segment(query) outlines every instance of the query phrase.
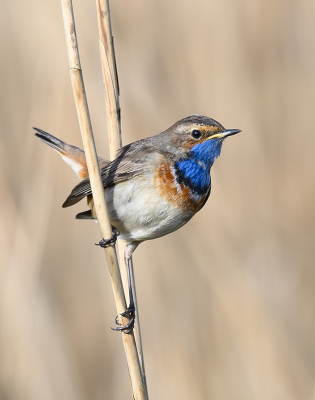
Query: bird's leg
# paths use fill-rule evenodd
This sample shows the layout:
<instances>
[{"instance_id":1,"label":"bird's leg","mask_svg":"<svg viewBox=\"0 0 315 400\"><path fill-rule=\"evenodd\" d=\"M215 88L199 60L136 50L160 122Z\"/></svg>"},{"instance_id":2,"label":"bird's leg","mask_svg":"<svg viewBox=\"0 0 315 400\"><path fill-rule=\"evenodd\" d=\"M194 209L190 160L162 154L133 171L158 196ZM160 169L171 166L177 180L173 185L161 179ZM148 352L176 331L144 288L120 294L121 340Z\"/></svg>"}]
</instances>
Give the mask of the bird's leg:
<instances>
[{"instance_id":1,"label":"bird's leg","mask_svg":"<svg viewBox=\"0 0 315 400\"><path fill-rule=\"evenodd\" d=\"M135 308L133 294L131 281L130 266L130 259L126 259L127 272L128 280L129 294L129 298L130 300L129 305L126 310L122 313L120 315L124 317L128 317L130 320L126 325L117 327L112 329L116 331L122 331L127 334L131 333L134 327L135 319ZM120 325L118 321L118 317L116 317L115 321L117 325Z\"/></svg>"},{"instance_id":2,"label":"bird's leg","mask_svg":"<svg viewBox=\"0 0 315 400\"><path fill-rule=\"evenodd\" d=\"M126 250L125 254L125 258L127 270L128 283L129 293L129 305L123 313L119 314L124 317L128 317L130 320L125 326L121 326L118 321L118 315L115 320L118 327L112 329L116 331L122 331L127 334L131 333L134 327L135 319L135 308L134 297L132 288L131 271L130 267L131 257L133 252L139 243L129 243Z\"/></svg>"},{"instance_id":3,"label":"bird's leg","mask_svg":"<svg viewBox=\"0 0 315 400\"><path fill-rule=\"evenodd\" d=\"M117 239L118 235L119 237L119 232L116 228L112 226L112 229L113 233L110 238L106 239L103 238L100 242L95 244L103 248L106 248L111 246L115 246Z\"/></svg>"}]
</instances>

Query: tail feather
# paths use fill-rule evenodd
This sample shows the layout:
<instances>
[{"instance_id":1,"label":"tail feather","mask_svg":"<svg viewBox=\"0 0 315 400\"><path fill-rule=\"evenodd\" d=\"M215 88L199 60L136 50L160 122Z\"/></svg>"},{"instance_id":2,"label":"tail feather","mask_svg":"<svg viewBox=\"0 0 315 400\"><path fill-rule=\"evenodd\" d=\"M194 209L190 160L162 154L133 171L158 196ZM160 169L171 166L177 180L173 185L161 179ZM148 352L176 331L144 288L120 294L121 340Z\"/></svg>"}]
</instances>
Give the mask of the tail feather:
<instances>
[{"instance_id":1,"label":"tail feather","mask_svg":"<svg viewBox=\"0 0 315 400\"><path fill-rule=\"evenodd\" d=\"M77 214L75 218L78 219L94 219L94 217L92 215L92 211L90 210L83 212Z\"/></svg>"},{"instance_id":2,"label":"tail feather","mask_svg":"<svg viewBox=\"0 0 315 400\"><path fill-rule=\"evenodd\" d=\"M62 154L66 154L66 148L67 144L61 140L46 132L38 128L32 128L36 131L35 136L40 140L54 149L58 152ZM76 148L82 152L83 152L80 148Z\"/></svg>"},{"instance_id":3,"label":"tail feather","mask_svg":"<svg viewBox=\"0 0 315 400\"><path fill-rule=\"evenodd\" d=\"M82 180L88 177L88 172L86 163L85 154L83 150L75 146L68 144L48 133L38 128L32 128L36 131L35 136L44 143L48 145L58 152L64 161L71 167L78 177ZM99 164L101 168L110 162L100 157L98 157Z\"/></svg>"}]
</instances>

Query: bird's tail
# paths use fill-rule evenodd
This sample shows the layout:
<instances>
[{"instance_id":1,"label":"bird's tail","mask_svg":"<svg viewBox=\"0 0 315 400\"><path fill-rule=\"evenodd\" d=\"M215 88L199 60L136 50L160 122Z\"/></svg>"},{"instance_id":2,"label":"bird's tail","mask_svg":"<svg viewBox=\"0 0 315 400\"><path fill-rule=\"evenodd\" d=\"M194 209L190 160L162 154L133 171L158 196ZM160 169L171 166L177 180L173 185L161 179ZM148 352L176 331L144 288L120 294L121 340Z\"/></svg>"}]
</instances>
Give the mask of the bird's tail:
<instances>
[{"instance_id":1,"label":"bird's tail","mask_svg":"<svg viewBox=\"0 0 315 400\"><path fill-rule=\"evenodd\" d=\"M88 172L85 158L85 154L83 150L75 146L68 144L48 133L42 130L37 128L32 128L36 131L35 136L40 140L51 147L58 152L62 159L71 167L78 177L82 180L88 177ZM108 164L108 161L100 157L98 157L100 168Z\"/></svg>"},{"instance_id":2,"label":"bird's tail","mask_svg":"<svg viewBox=\"0 0 315 400\"><path fill-rule=\"evenodd\" d=\"M66 143L50 134L38 128L32 128L36 131L35 136L40 140L54 149L60 154L62 155L66 155L67 153L67 147L73 147L75 146L70 146L66 144ZM76 148L78 150L83 153L82 149Z\"/></svg>"}]
</instances>

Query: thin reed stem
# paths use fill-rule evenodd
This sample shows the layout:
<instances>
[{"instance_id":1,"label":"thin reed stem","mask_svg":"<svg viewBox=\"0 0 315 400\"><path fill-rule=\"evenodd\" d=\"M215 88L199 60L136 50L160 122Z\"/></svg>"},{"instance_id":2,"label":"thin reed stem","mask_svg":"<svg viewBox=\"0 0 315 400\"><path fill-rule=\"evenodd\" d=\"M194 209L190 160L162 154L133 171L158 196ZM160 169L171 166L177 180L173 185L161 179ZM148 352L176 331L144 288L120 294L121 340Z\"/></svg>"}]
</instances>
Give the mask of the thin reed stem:
<instances>
[{"instance_id":1,"label":"thin reed stem","mask_svg":"<svg viewBox=\"0 0 315 400\"><path fill-rule=\"evenodd\" d=\"M109 2L108 0L96 0L96 4L99 30L99 43L105 92L105 99L107 119L108 134L110 149L110 158L115 159L117 151L122 145L119 94L119 85L114 46L111 25ZM146 388L146 379L144 362L141 336L140 323L135 284L133 264L131 259L131 271L132 277L134 298L136 307L136 318L134 332L140 361L142 376ZM126 243L120 243L118 247L120 263L124 262L124 252L126 248ZM122 277L126 279L126 273Z\"/></svg>"},{"instance_id":2,"label":"thin reed stem","mask_svg":"<svg viewBox=\"0 0 315 400\"><path fill-rule=\"evenodd\" d=\"M72 4L72 0L61 0L66 41L70 70L70 74L80 128L86 159L90 180L96 213L102 237L107 238L111 237L112 231L109 217L104 195L104 188L101 180L95 145L90 118L80 62L79 55ZM135 339L133 334L122 334L123 341L126 355L134 400L145 400L147 396L144 387L137 349ZM109 247L105 249L105 254L110 274L116 307L119 315L126 310L126 302L120 272L115 247ZM128 319L122 318L121 323L126 324Z\"/></svg>"},{"instance_id":3,"label":"thin reed stem","mask_svg":"<svg viewBox=\"0 0 315 400\"><path fill-rule=\"evenodd\" d=\"M119 85L116 62L113 38L112 34L110 14L109 4L108 0L96 0L96 4L99 30L99 42L101 59L104 85L105 85L105 100L107 116L107 120L110 154L110 158L115 159L117 151L122 145L121 132L120 107L119 100ZM138 306L136 309L137 316L135 326L135 334L144 380L145 380L145 373L143 355L141 335L139 320ZM123 254L126 247L123 243L120 243L119 248L120 256L120 260L123 260ZM134 283L134 277L133 268L132 269L132 279ZM135 298L136 298L135 286L133 287Z\"/></svg>"}]
</instances>

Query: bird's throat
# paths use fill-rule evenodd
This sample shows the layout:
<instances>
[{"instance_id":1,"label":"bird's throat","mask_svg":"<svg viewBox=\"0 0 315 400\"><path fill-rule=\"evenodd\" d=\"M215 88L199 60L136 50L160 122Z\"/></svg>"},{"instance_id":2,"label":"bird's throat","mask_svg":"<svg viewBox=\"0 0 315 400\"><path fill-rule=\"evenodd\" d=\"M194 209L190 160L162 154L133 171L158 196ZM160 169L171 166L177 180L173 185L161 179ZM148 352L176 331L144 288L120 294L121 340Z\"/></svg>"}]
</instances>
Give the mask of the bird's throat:
<instances>
[{"instance_id":1,"label":"bird's throat","mask_svg":"<svg viewBox=\"0 0 315 400\"><path fill-rule=\"evenodd\" d=\"M206 168L206 167L202 162L198 162L195 160L189 159L185 159L180 161L175 164L175 172L176 180L179 185L184 184L185 186L190 188L192 192L197 194L202 195L206 194L209 188L211 180L210 173L210 168Z\"/></svg>"},{"instance_id":2,"label":"bird's throat","mask_svg":"<svg viewBox=\"0 0 315 400\"><path fill-rule=\"evenodd\" d=\"M191 189L195 193L199 195L203 195L207 193L211 182L210 170L215 160L220 154L222 145L222 141L208 140L199 144L198 144L192 148L185 158L183 158L176 163L175 164L175 169L176 179L179 184L183 184Z\"/></svg>"}]
</instances>

